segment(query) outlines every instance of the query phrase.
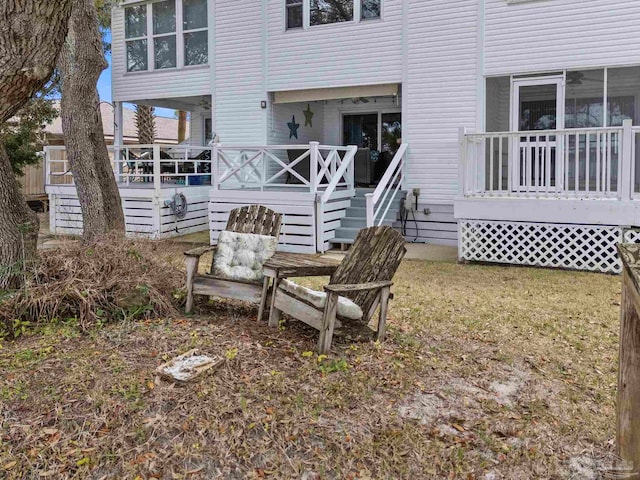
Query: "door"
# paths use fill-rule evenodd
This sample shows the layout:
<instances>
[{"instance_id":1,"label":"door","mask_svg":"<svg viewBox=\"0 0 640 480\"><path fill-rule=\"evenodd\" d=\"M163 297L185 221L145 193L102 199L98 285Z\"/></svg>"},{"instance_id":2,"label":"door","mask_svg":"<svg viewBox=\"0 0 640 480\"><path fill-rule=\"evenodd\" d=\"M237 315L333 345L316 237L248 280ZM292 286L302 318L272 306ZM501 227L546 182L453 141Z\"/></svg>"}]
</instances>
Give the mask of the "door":
<instances>
[{"instance_id":1,"label":"door","mask_svg":"<svg viewBox=\"0 0 640 480\"><path fill-rule=\"evenodd\" d=\"M539 191L558 190L562 188L562 143L560 137L549 132L564 128L564 79L560 76L523 79L513 79L512 84L512 93L513 97L511 117L512 131L531 133L516 137L513 143L512 185L515 191Z\"/></svg>"},{"instance_id":2,"label":"door","mask_svg":"<svg viewBox=\"0 0 640 480\"><path fill-rule=\"evenodd\" d=\"M355 171L356 183L362 185L376 185L384 174L388 166L400 147L402 139L401 112L379 112L375 113L357 114L343 114L343 145L357 145L359 149L355 161Z\"/></svg>"}]
</instances>

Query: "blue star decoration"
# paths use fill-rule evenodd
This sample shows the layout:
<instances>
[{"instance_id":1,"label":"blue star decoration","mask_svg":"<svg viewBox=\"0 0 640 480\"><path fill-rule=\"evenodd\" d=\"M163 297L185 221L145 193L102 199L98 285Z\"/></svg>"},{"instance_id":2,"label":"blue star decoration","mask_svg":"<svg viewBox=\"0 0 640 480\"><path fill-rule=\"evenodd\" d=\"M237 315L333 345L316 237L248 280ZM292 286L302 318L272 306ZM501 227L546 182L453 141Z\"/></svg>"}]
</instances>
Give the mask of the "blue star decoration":
<instances>
[{"instance_id":1,"label":"blue star decoration","mask_svg":"<svg viewBox=\"0 0 640 480\"><path fill-rule=\"evenodd\" d=\"M307 109L303 111L303 112L305 116L305 126L313 127L312 123L314 114L310 107L310 104L307 104Z\"/></svg>"},{"instance_id":2,"label":"blue star decoration","mask_svg":"<svg viewBox=\"0 0 640 480\"><path fill-rule=\"evenodd\" d=\"M294 115L291 122L287 123L288 126L290 131L289 139L294 138L298 139L298 129L301 125L295 121L295 115Z\"/></svg>"}]
</instances>

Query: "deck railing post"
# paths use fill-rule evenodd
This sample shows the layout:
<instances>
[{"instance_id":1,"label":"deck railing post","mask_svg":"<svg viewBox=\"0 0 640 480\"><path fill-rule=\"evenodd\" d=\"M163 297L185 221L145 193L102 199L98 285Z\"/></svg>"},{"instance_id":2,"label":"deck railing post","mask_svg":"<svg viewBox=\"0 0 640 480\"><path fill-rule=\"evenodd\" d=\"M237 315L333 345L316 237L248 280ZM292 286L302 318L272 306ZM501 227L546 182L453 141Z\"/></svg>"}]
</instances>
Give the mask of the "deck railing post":
<instances>
[{"instance_id":1,"label":"deck railing post","mask_svg":"<svg viewBox=\"0 0 640 480\"><path fill-rule=\"evenodd\" d=\"M160 157L161 153L159 144L155 144L153 147L153 181L155 190L159 193L161 189L160 161Z\"/></svg>"},{"instance_id":2,"label":"deck railing post","mask_svg":"<svg viewBox=\"0 0 640 480\"><path fill-rule=\"evenodd\" d=\"M374 207L375 209L374 198L374 194L372 193L365 194L366 208L366 227L370 227L374 226L375 220L374 216L375 214Z\"/></svg>"},{"instance_id":3,"label":"deck railing post","mask_svg":"<svg viewBox=\"0 0 640 480\"><path fill-rule=\"evenodd\" d=\"M320 165L319 158L320 154L319 149L319 142L310 142L310 186L312 194L318 192L318 184L321 179L318 179L318 169Z\"/></svg>"},{"instance_id":4,"label":"deck railing post","mask_svg":"<svg viewBox=\"0 0 640 480\"><path fill-rule=\"evenodd\" d=\"M633 144L634 140L633 121L629 119L623 121L622 145L621 160L618 171L620 188L619 197L622 200L631 200L633 195L633 187L634 179L632 178L634 161L633 156Z\"/></svg>"},{"instance_id":5,"label":"deck railing post","mask_svg":"<svg viewBox=\"0 0 640 480\"><path fill-rule=\"evenodd\" d=\"M468 145L467 142L467 131L466 127L459 127L459 167L458 172L459 180L459 192L460 196L464 196L466 192L466 176L467 154Z\"/></svg>"},{"instance_id":6,"label":"deck railing post","mask_svg":"<svg viewBox=\"0 0 640 480\"><path fill-rule=\"evenodd\" d=\"M48 185L50 180L51 170L50 161L49 163L50 155L50 150L48 146L44 146L44 158L43 160L45 168L44 167L45 172L44 185Z\"/></svg>"},{"instance_id":7,"label":"deck railing post","mask_svg":"<svg viewBox=\"0 0 640 480\"><path fill-rule=\"evenodd\" d=\"M220 143L215 143L212 148L211 163L212 161L211 169L212 175L211 180L214 191L219 189L220 171L219 151L220 147Z\"/></svg>"}]
</instances>

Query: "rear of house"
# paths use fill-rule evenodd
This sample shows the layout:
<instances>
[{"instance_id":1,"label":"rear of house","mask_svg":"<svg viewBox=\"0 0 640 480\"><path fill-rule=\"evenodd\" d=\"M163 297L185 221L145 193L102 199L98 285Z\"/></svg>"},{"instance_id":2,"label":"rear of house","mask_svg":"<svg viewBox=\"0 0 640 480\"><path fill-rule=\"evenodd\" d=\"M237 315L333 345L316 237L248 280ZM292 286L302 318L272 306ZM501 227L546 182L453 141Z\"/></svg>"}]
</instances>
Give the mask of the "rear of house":
<instances>
[{"instance_id":1,"label":"rear of house","mask_svg":"<svg viewBox=\"0 0 640 480\"><path fill-rule=\"evenodd\" d=\"M459 246L460 259L617 271L614 245L623 235L632 240L636 221L635 124L640 101L640 34L635 26L640 16L640 5L633 1L523 0L255 0L241 3L231 0L166 0L153 2L126 2L113 10L113 96L118 113L126 101L191 111L191 146L210 150L211 166L207 225L214 241L230 209L239 204L264 203L285 214L281 247L295 251L321 251L333 244L348 243L363 225L388 223L400 227L410 241ZM187 185L174 185L158 174L156 185L166 192L203 195ZM184 163L197 156L184 151Z\"/></svg>"}]
</instances>

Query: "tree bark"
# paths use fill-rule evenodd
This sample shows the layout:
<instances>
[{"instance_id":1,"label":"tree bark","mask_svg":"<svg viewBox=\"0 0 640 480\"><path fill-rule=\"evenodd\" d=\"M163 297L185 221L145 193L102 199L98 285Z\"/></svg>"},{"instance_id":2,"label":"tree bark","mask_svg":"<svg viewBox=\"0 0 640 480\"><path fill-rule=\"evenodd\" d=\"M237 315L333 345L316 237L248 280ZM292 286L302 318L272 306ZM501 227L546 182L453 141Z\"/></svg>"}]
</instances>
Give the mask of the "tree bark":
<instances>
[{"instance_id":1,"label":"tree bark","mask_svg":"<svg viewBox=\"0 0 640 480\"><path fill-rule=\"evenodd\" d=\"M154 144L156 135L155 116L155 107L144 105L136 105L135 114L135 121L138 134L138 140L140 144L147 145Z\"/></svg>"},{"instance_id":2,"label":"tree bark","mask_svg":"<svg viewBox=\"0 0 640 480\"><path fill-rule=\"evenodd\" d=\"M5 122L19 110L50 78L67 31L71 0L1 0L0 5L0 17L2 24L0 31L0 122ZM0 289L15 288L21 286L25 264L35 259L36 253L38 226L37 216L30 210L22 195L4 146L0 143Z\"/></svg>"},{"instance_id":3,"label":"tree bark","mask_svg":"<svg viewBox=\"0 0 640 480\"><path fill-rule=\"evenodd\" d=\"M185 141L186 137L187 116L187 112L182 110L178 112L178 143L181 143Z\"/></svg>"},{"instance_id":4,"label":"tree bark","mask_svg":"<svg viewBox=\"0 0 640 480\"><path fill-rule=\"evenodd\" d=\"M58 65L62 75L62 89L61 116L65 143L70 167L73 174L83 217L83 238L89 241L111 232L117 232L124 235L125 224L120 195L105 142L97 88L98 78L107 65L103 52L102 40L98 27L97 11L93 0L72 0L72 10L67 38L62 50Z\"/></svg>"}]
</instances>

